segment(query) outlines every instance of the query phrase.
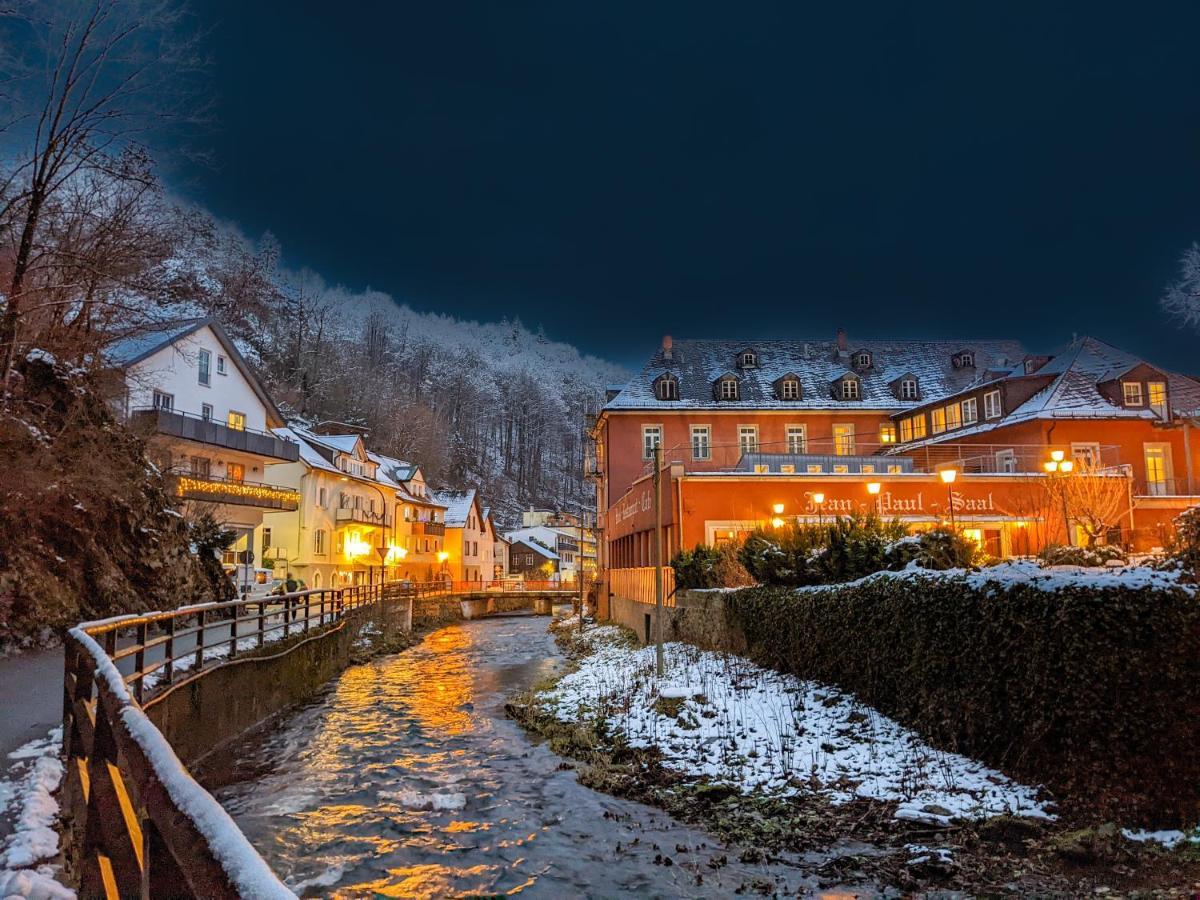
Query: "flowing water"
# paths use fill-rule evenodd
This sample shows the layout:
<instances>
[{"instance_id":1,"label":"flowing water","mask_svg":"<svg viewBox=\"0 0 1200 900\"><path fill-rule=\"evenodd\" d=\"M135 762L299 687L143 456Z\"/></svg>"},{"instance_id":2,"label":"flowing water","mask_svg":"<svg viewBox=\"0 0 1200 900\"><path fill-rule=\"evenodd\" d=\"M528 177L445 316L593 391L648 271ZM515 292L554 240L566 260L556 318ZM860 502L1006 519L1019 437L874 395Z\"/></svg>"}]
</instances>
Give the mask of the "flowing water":
<instances>
[{"instance_id":1,"label":"flowing water","mask_svg":"<svg viewBox=\"0 0 1200 900\"><path fill-rule=\"evenodd\" d=\"M598 793L580 785L568 765L504 715L505 697L557 672L564 663L541 618L515 616L469 622L438 629L410 650L348 669L312 703L232 749L224 785L213 791L274 870L301 895L430 897L515 894L550 897L675 896L726 896L756 880L788 893L814 890L803 865L740 863L739 853L651 808Z\"/></svg>"}]
</instances>

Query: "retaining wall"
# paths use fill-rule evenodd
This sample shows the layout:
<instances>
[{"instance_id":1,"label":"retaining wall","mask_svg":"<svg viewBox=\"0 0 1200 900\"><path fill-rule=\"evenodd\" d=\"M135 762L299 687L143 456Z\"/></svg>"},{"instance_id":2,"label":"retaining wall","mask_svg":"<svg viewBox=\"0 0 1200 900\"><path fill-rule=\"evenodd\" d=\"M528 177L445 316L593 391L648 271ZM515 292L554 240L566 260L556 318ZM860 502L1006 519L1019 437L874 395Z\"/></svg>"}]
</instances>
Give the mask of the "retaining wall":
<instances>
[{"instance_id":1,"label":"retaining wall","mask_svg":"<svg viewBox=\"0 0 1200 900\"><path fill-rule=\"evenodd\" d=\"M725 610L725 602L728 592L723 590L681 590L674 593L674 607L663 607L665 640L681 641L694 644L704 649L741 653L746 650L746 639L740 628L732 623ZM608 619L632 630L643 644L654 640L655 605L611 595L608 601Z\"/></svg>"}]
</instances>

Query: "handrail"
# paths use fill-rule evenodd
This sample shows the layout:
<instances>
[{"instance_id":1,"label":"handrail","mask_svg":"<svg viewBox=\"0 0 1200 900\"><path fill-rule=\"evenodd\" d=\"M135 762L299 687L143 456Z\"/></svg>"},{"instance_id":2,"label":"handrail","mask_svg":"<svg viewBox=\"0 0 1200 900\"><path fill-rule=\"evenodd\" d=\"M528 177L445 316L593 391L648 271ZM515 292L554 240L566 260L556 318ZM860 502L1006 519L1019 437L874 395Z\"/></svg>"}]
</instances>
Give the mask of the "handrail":
<instances>
[{"instance_id":1,"label":"handrail","mask_svg":"<svg viewBox=\"0 0 1200 900\"><path fill-rule=\"evenodd\" d=\"M137 407L130 410L131 416L141 413L153 412L158 413L166 413L211 424L223 426L232 430L271 438L287 443L298 443L290 438L281 436L271 432L248 427L236 428L219 419L173 408L163 408L151 406Z\"/></svg>"}]
</instances>

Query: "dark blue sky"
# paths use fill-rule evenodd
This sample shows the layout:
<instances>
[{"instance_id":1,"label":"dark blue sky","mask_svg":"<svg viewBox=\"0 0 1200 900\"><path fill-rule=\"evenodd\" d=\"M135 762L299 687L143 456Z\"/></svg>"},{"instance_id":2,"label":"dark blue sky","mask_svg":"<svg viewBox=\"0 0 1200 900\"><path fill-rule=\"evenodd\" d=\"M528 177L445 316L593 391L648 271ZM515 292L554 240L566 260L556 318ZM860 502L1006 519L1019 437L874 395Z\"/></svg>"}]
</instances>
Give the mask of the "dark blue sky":
<instances>
[{"instance_id":1,"label":"dark blue sky","mask_svg":"<svg viewBox=\"0 0 1200 900\"><path fill-rule=\"evenodd\" d=\"M217 168L195 173L188 192L253 234L275 231L291 265L308 265L335 282L387 291L417 308L488 320L512 314L588 351L627 363L639 362L666 331L677 336L824 337L843 324L854 336L1015 337L1040 350L1087 331L1173 367L1200 372L1200 340L1164 320L1156 301L1185 247L1200 234L1200 3L778 3L343 3L288 0L198 0L197 11L210 20L221 130L209 138Z\"/></svg>"}]
</instances>

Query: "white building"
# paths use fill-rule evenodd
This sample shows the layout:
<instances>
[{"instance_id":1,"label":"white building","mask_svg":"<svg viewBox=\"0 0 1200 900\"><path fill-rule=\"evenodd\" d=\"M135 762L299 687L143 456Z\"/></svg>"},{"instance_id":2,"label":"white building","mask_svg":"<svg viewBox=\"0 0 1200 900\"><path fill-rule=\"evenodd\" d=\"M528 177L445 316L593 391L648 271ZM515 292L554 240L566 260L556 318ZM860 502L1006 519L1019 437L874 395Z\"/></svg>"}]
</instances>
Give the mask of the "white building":
<instances>
[{"instance_id":1,"label":"white building","mask_svg":"<svg viewBox=\"0 0 1200 900\"><path fill-rule=\"evenodd\" d=\"M237 541L225 559L226 563L253 562L252 532L262 523L265 512L298 509L298 496L294 490L271 481L278 466L297 461L300 448L269 431L283 424L283 418L226 333L215 320L202 318L170 322L111 343L105 350L105 361L121 375L124 389L119 412L133 429L145 432L151 455L189 511L211 510L217 519L238 533Z\"/></svg>"},{"instance_id":2,"label":"white building","mask_svg":"<svg viewBox=\"0 0 1200 900\"><path fill-rule=\"evenodd\" d=\"M516 552L516 542L530 543L554 551L557 565L557 579L566 582L573 582L577 580L581 563L579 548L578 530L540 525L518 529L510 532L505 536L510 543L514 545L512 552Z\"/></svg>"}]
</instances>

